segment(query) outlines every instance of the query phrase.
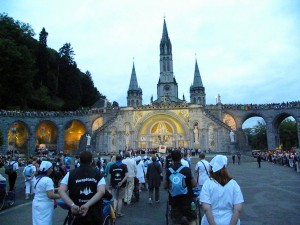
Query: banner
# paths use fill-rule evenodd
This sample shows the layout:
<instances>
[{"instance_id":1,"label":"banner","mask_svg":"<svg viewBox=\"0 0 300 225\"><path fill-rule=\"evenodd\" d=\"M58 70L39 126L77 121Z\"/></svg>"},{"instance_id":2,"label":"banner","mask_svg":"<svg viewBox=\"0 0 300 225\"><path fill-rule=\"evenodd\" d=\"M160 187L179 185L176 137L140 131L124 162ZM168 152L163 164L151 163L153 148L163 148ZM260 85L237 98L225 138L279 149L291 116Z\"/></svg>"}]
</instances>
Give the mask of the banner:
<instances>
[{"instance_id":1,"label":"banner","mask_svg":"<svg viewBox=\"0 0 300 225\"><path fill-rule=\"evenodd\" d=\"M166 152L167 148L167 146L163 145L159 145L159 149L158 152L164 154L168 153Z\"/></svg>"}]
</instances>

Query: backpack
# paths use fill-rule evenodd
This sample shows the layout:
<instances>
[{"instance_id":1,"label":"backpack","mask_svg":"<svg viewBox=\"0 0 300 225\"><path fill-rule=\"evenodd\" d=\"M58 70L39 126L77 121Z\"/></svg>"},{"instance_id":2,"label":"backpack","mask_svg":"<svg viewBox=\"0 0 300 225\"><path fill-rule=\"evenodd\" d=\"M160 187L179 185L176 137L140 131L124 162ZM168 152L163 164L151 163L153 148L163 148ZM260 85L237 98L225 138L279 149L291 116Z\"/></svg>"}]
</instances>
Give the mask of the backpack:
<instances>
[{"instance_id":1,"label":"backpack","mask_svg":"<svg viewBox=\"0 0 300 225\"><path fill-rule=\"evenodd\" d=\"M15 162L12 164L6 165L5 168L5 174L10 175L14 172L13 167L13 166L15 163Z\"/></svg>"},{"instance_id":2,"label":"backpack","mask_svg":"<svg viewBox=\"0 0 300 225\"><path fill-rule=\"evenodd\" d=\"M184 168L184 166L180 166L175 172L172 167L168 168L171 173L170 178L169 176L170 185L169 192L172 197L180 195L184 195L188 193L188 189L186 185L185 178L187 176L185 176L179 172Z\"/></svg>"},{"instance_id":3,"label":"backpack","mask_svg":"<svg viewBox=\"0 0 300 225\"><path fill-rule=\"evenodd\" d=\"M31 165L27 165L25 168L24 173L26 177L31 177L32 175L32 169Z\"/></svg>"}]
</instances>

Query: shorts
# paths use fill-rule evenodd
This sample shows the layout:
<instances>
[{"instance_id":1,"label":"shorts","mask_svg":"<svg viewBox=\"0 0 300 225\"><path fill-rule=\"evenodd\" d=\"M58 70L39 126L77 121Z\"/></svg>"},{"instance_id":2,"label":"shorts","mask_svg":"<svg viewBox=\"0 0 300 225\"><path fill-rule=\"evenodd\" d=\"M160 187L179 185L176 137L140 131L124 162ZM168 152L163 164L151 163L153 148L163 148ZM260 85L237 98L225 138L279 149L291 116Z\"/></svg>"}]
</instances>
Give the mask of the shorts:
<instances>
[{"instance_id":1,"label":"shorts","mask_svg":"<svg viewBox=\"0 0 300 225\"><path fill-rule=\"evenodd\" d=\"M112 191L112 195L115 200L124 199L125 197L125 188L121 187L122 188L116 188L118 189L113 188Z\"/></svg>"},{"instance_id":2,"label":"shorts","mask_svg":"<svg viewBox=\"0 0 300 225\"><path fill-rule=\"evenodd\" d=\"M189 222L194 221L197 217L196 212L192 210L190 205L186 206L176 207L172 207L171 210L171 218L174 223L176 223L180 222L183 216L186 217L186 218Z\"/></svg>"},{"instance_id":3,"label":"shorts","mask_svg":"<svg viewBox=\"0 0 300 225\"><path fill-rule=\"evenodd\" d=\"M145 178L143 177L138 177L138 178L140 185L141 183L145 183Z\"/></svg>"}]
</instances>

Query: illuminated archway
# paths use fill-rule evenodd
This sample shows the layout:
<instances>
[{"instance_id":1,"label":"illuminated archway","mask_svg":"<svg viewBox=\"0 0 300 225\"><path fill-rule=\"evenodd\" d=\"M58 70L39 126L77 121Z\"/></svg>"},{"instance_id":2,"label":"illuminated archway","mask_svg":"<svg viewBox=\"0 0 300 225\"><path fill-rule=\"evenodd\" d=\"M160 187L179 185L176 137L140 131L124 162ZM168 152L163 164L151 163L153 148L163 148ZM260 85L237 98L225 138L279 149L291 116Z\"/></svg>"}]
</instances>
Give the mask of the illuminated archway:
<instances>
[{"instance_id":1,"label":"illuminated archway","mask_svg":"<svg viewBox=\"0 0 300 225\"><path fill-rule=\"evenodd\" d=\"M10 127L8 133L8 143L9 145L8 150L13 153L27 154L28 152L28 146L29 130L27 126L24 122L19 121L15 121Z\"/></svg>"},{"instance_id":2,"label":"illuminated archway","mask_svg":"<svg viewBox=\"0 0 300 225\"><path fill-rule=\"evenodd\" d=\"M68 123L65 128L64 143L64 152L69 153L73 151L73 150L77 150L79 141L81 137L86 131L87 130L85 126L81 121L77 120L73 120Z\"/></svg>"},{"instance_id":3,"label":"illuminated archway","mask_svg":"<svg viewBox=\"0 0 300 225\"><path fill-rule=\"evenodd\" d=\"M186 136L186 132L181 122L176 118L170 115L164 114L157 114L149 117L141 121L141 126L138 132L138 147L143 148L156 148L160 145L164 145L170 148L181 147L188 147L189 141Z\"/></svg>"},{"instance_id":4,"label":"illuminated archway","mask_svg":"<svg viewBox=\"0 0 300 225\"><path fill-rule=\"evenodd\" d=\"M38 125L35 133L36 135L36 146L38 149L42 145L46 146L48 150L52 151L57 149L57 141L58 131L57 127L53 122L49 121L43 121Z\"/></svg>"}]
</instances>

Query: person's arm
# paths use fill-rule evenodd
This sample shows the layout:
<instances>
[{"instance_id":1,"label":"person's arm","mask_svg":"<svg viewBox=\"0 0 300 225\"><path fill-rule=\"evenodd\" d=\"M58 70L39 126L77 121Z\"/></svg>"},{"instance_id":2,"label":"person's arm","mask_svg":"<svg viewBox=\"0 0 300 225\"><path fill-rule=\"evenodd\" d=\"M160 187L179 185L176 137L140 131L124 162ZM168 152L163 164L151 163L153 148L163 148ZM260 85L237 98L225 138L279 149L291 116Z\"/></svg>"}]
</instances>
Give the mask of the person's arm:
<instances>
[{"instance_id":1,"label":"person's arm","mask_svg":"<svg viewBox=\"0 0 300 225\"><path fill-rule=\"evenodd\" d=\"M59 194L55 194L53 190L50 190L46 191L48 198L53 199L59 199L60 197L60 195Z\"/></svg>"},{"instance_id":2,"label":"person's arm","mask_svg":"<svg viewBox=\"0 0 300 225\"><path fill-rule=\"evenodd\" d=\"M59 188L58 191L59 194L61 198L65 203L66 204L70 207L72 213L74 214L78 214L79 210L79 206L75 205L75 204L71 199L67 193L68 189L68 186L65 184L61 183Z\"/></svg>"},{"instance_id":3,"label":"person's arm","mask_svg":"<svg viewBox=\"0 0 300 225\"><path fill-rule=\"evenodd\" d=\"M97 187L97 193L86 203L80 207L80 214L83 216L85 216L87 213L90 207L96 203L104 196L105 192L105 184L102 184Z\"/></svg>"},{"instance_id":4,"label":"person's arm","mask_svg":"<svg viewBox=\"0 0 300 225\"><path fill-rule=\"evenodd\" d=\"M202 203L202 207L203 209L209 224L212 225L216 225L216 222L215 224L214 218L212 214L211 205L206 203Z\"/></svg>"},{"instance_id":5,"label":"person's arm","mask_svg":"<svg viewBox=\"0 0 300 225\"><path fill-rule=\"evenodd\" d=\"M123 180L118 183L118 187L121 187L123 183L127 181L128 175L128 171L126 174L125 172L125 177L122 179Z\"/></svg>"},{"instance_id":6,"label":"person's arm","mask_svg":"<svg viewBox=\"0 0 300 225\"><path fill-rule=\"evenodd\" d=\"M192 178L191 183L193 188L196 187L197 187L197 183L195 179L196 178Z\"/></svg>"},{"instance_id":7,"label":"person's arm","mask_svg":"<svg viewBox=\"0 0 300 225\"><path fill-rule=\"evenodd\" d=\"M230 221L230 225L236 225L239 218L239 216L242 210L242 203L238 204L235 204L233 210L233 214Z\"/></svg>"}]
</instances>

